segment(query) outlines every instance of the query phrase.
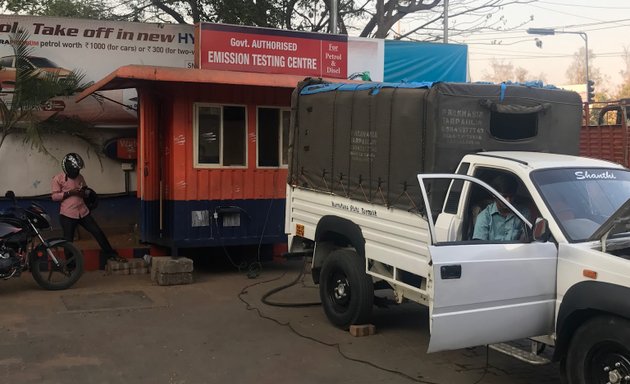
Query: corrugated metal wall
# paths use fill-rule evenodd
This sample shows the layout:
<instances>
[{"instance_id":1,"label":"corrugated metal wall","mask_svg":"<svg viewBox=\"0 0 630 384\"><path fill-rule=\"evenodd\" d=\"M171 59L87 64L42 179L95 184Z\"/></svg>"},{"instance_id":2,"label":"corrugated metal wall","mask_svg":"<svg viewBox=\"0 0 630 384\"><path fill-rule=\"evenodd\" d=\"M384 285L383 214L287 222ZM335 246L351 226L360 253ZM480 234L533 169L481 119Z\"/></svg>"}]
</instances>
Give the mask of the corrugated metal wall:
<instances>
[{"instance_id":1,"label":"corrugated metal wall","mask_svg":"<svg viewBox=\"0 0 630 384\"><path fill-rule=\"evenodd\" d=\"M139 195L141 199L143 240L148 241L164 240L163 243L174 244L193 243L197 246L216 246L216 242L197 228L190 228L190 217L192 209L213 209L218 200L236 204L242 200L259 200L260 204L247 203L249 220L268 221L275 223L283 218L287 168L256 168L256 117L257 106L290 108L291 89L241 86L189 84L161 84L157 83L140 91L140 120ZM211 103L244 105L247 110L247 167L234 169L226 168L211 169L194 167L193 128L193 103ZM264 234L252 233L252 228L262 229L260 225L244 227L241 235L245 242L255 242L264 235L269 238L266 243L283 235L283 225L273 225L273 233L269 232L269 228L263 228ZM160 202L160 180L162 180L162 202ZM279 200L276 204L269 205L270 200ZM272 213L264 207L273 206ZM240 235L234 232L232 240ZM196 201L209 203L199 205Z\"/></svg>"},{"instance_id":2,"label":"corrugated metal wall","mask_svg":"<svg viewBox=\"0 0 630 384\"><path fill-rule=\"evenodd\" d=\"M179 87L173 93L174 105L172 119L168 125L171 130L165 135L166 167L166 177L168 189L165 198L170 200L245 199L284 198L286 178L286 168L268 169L256 169L256 109L257 105L283 107L289 107L291 90L255 87L231 86L188 86ZM247 157L247 169L211 169L193 168L193 104L197 102L246 105L247 111L247 136L248 140Z\"/></svg>"},{"instance_id":3,"label":"corrugated metal wall","mask_svg":"<svg viewBox=\"0 0 630 384\"><path fill-rule=\"evenodd\" d=\"M607 126L587 126L582 128L580 135L580 155L585 156L608 160L621 164L627 167L630 166L629 161L628 144L630 141L630 133L621 125L609 125Z\"/></svg>"}]
</instances>

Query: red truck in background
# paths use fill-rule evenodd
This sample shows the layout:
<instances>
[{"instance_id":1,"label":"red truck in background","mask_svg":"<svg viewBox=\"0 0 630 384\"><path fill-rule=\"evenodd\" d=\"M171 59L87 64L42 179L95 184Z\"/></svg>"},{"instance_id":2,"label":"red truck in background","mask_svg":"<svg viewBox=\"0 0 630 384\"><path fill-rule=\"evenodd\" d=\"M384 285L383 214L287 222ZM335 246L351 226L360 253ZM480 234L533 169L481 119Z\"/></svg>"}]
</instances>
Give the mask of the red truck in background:
<instances>
[{"instance_id":1,"label":"red truck in background","mask_svg":"<svg viewBox=\"0 0 630 384\"><path fill-rule=\"evenodd\" d=\"M614 101L590 103L590 105L585 103L583 124L580 136L580 155L590 157L608 160L618 163L630 168L630 133L628 130L630 110L630 98Z\"/></svg>"}]
</instances>

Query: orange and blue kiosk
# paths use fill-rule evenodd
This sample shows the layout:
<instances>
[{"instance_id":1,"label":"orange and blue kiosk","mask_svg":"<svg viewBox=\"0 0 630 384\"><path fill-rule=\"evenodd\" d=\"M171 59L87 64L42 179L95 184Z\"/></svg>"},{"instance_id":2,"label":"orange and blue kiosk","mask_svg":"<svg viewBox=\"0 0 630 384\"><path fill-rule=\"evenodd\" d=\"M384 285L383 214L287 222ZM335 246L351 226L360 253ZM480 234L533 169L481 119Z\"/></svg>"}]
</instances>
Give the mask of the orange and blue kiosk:
<instances>
[{"instance_id":1,"label":"orange and blue kiosk","mask_svg":"<svg viewBox=\"0 0 630 384\"><path fill-rule=\"evenodd\" d=\"M253 31L239 27L201 23L196 36L196 49L201 52L195 69L133 65L120 67L79 95L79 101L94 92L103 90L136 88L138 96L138 154L136 166L138 197L140 201L140 241L170 248L171 255L176 256L180 249L187 248L246 245L286 245L284 223L291 94L298 82L309 76L325 77L324 69L346 75L345 36L326 35L272 30ZM335 54L324 52L321 36L325 36L325 47ZM204 33L212 33L212 39L204 38Z\"/></svg>"},{"instance_id":2,"label":"orange and blue kiosk","mask_svg":"<svg viewBox=\"0 0 630 384\"><path fill-rule=\"evenodd\" d=\"M85 96L97 90L137 88L139 103L138 155L137 165L138 195L140 201L140 232L142 241L168 247L175 253L180 248L262 244L277 244L285 241L284 220L288 131L291 93L301 76L131 65L120 68L84 92Z\"/></svg>"}]
</instances>

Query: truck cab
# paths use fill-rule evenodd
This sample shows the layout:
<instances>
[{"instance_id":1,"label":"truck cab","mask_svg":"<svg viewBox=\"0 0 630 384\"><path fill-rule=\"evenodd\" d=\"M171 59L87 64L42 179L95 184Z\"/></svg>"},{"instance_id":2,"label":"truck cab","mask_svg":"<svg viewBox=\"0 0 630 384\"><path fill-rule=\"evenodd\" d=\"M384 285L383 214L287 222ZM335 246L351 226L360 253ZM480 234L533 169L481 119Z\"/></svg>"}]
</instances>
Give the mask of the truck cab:
<instances>
[{"instance_id":1,"label":"truck cab","mask_svg":"<svg viewBox=\"0 0 630 384\"><path fill-rule=\"evenodd\" d=\"M523 152L489 152L464 156L456 174L418 174L423 192L430 235L428 250L432 266L429 286L431 326L430 352L535 337L555 346L554 358L565 361L568 376L575 376L570 382L602 382L621 383L630 382L630 321L630 254L630 171L616 164L599 160L570 156ZM480 210L502 200L516 220L523 229L522 235L511 239L478 239L473 237ZM490 186L494 178L505 173L518 181L517 195L508 201ZM429 180L447 179L450 186L442 206L436 212L431 205ZM578 380L586 375L586 381Z\"/></svg>"}]
</instances>

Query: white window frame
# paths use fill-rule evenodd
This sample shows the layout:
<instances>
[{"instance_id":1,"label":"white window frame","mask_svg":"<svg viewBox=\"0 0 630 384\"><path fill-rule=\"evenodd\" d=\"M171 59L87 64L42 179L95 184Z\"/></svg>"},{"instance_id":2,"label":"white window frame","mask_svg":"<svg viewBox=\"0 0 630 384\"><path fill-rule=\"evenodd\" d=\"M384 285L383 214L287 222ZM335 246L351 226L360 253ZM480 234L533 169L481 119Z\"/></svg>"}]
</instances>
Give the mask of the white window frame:
<instances>
[{"instance_id":1,"label":"white window frame","mask_svg":"<svg viewBox=\"0 0 630 384\"><path fill-rule=\"evenodd\" d=\"M256 167L262 169L269 169L288 168L288 158L286 159L287 163L285 165L283 162L283 113L291 111L289 107L269 106L260 105L256 107ZM258 118L259 114L259 110L262 108L267 109L274 109L278 110L279 116L279 121L278 150L278 154L279 166L260 166L259 163L259 122Z\"/></svg>"},{"instance_id":2,"label":"white window frame","mask_svg":"<svg viewBox=\"0 0 630 384\"><path fill-rule=\"evenodd\" d=\"M227 104L213 103L195 102L193 105L193 160L194 168L207 169L227 168L230 169L246 169L248 166L248 116L247 105L241 104ZM245 157L245 165L223 165L224 143L224 107L242 107L245 113L244 136L243 134ZM199 163L199 109L205 107L217 107L221 110L220 121L220 132L219 155L219 163L215 164Z\"/></svg>"}]
</instances>

